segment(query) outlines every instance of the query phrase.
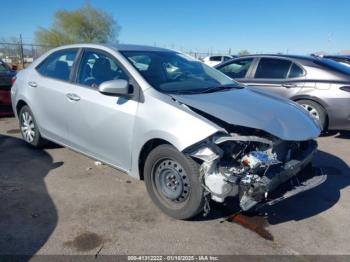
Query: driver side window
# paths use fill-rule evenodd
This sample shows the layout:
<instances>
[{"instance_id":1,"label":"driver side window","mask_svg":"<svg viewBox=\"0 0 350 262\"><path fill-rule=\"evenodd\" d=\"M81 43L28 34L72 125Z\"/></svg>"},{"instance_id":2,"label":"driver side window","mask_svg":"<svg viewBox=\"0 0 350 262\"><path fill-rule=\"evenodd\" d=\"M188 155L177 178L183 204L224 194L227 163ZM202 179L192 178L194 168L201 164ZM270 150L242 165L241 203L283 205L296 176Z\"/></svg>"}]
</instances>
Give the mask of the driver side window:
<instances>
[{"instance_id":1,"label":"driver side window","mask_svg":"<svg viewBox=\"0 0 350 262\"><path fill-rule=\"evenodd\" d=\"M129 78L125 72L123 71L114 58L102 52L88 50L84 52L80 64L77 82L80 84L91 87L96 88L102 83L107 81L120 79L129 80Z\"/></svg>"}]
</instances>

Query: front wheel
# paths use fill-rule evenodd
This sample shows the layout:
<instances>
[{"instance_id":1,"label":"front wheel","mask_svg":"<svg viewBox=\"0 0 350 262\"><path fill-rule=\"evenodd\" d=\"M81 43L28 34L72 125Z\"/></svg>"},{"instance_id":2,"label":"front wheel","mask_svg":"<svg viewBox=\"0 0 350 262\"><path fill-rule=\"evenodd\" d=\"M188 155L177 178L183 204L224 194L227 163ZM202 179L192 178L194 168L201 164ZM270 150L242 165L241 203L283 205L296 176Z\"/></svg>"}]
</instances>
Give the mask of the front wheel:
<instances>
[{"instance_id":1,"label":"front wheel","mask_svg":"<svg viewBox=\"0 0 350 262\"><path fill-rule=\"evenodd\" d=\"M144 168L144 175L146 187L149 194L154 203L166 214L176 219L188 219L195 216L203 210L204 202L204 190L201 184L199 168L199 164L192 159L186 156L170 145L160 145L153 150L147 157Z\"/></svg>"}]
</instances>

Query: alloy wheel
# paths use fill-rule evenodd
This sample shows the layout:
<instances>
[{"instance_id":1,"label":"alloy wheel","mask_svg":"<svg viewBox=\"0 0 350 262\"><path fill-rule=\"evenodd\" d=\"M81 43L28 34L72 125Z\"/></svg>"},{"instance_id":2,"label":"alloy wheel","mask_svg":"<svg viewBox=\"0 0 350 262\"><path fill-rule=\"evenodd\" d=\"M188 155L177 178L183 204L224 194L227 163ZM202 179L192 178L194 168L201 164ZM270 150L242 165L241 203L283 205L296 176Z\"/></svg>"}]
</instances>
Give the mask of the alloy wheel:
<instances>
[{"instance_id":1,"label":"alloy wheel","mask_svg":"<svg viewBox=\"0 0 350 262\"><path fill-rule=\"evenodd\" d=\"M33 118L30 114L30 113L26 111L24 112L23 112L21 117L22 119L21 124L21 130L23 137L27 142L31 143L34 141L35 135L35 126Z\"/></svg>"},{"instance_id":2,"label":"alloy wheel","mask_svg":"<svg viewBox=\"0 0 350 262\"><path fill-rule=\"evenodd\" d=\"M308 104L301 104L301 107L302 105L304 109L306 109L313 118L319 121L320 119L319 113L316 108L315 108L312 106Z\"/></svg>"}]
</instances>

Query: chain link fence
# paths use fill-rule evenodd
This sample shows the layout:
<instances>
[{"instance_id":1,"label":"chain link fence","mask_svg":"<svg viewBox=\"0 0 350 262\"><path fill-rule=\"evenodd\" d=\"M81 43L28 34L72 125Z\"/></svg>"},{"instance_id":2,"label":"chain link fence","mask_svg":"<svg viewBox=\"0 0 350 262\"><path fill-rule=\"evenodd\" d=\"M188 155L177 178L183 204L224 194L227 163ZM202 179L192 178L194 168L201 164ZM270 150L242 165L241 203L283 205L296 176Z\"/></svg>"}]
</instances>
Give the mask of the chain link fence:
<instances>
[{"instance_id":1,"label":"chain link fence","mask_svg":"<svg viewBox=\"0 0 350 262\"><path fill-rule=\"evenodd\" d=\"M34 61L34 60L47 51L54 47L44 45L23 43L19 42L15 43L16 42L0 42L0 59L10 65L15 66L19 69L24 68ZM221 52L215 52L211 51L203 52L190 50L186 50L181 47L180 51L188 54L197 59L202 59L207 56L216 55L226 55L230 54L230 50L225 51Z\"/></svg>"},{"instance_id":2,"label":"chain link fence","mask_svg":"<svg viewBox=\"0 0 350 262\"><path fill-rule=\"evenodd\" d=\"M36 44L19 43L4 42L0 42L0 59L10 65L15 66L19 69L25 68L29 64L31 63L37 58L44 53L52 48L51 46L40 45Z\"/></svg>"}]
</instances>

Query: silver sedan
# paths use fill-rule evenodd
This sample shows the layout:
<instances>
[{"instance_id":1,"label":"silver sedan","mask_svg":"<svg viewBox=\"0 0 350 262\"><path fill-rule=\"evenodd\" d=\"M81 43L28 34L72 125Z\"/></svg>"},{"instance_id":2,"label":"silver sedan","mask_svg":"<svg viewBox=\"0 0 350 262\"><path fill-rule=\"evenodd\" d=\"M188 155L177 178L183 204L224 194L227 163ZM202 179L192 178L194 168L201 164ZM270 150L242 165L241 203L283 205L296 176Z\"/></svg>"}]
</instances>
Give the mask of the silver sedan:
<instances>
[{"instance_id":1,"label":"silver sedan","mask_svg":"<svg viewBox=\"0 0 350 262\"><path fill-rule=\"evenodd\" d=\"M19 73L11 91L13 109L19 121L23 139L33 147L43 147L48 140L70 148L126 172L135 178L144 180L150 196L156 205L165 213L177 219L188 219L203 211L209 212L209 199L222 203L228 196L238 196L241 210L249 210L265 203L274 203L278 200L270 197L280 185L294 178L311 160L317 148L315 138L321 133L318 124L302 107L291 101L245 88L220 72L184 54L166 49L128 45L111 46L87 44L60 47L50 51L38 59L26 69Z\"/></svg>"}]
</instances>

